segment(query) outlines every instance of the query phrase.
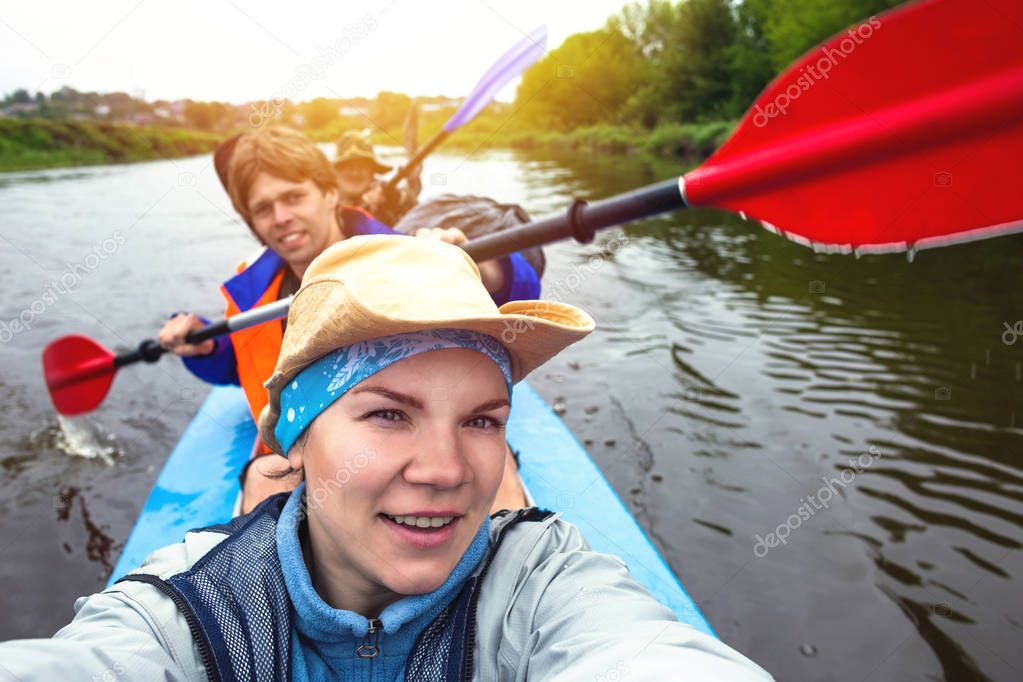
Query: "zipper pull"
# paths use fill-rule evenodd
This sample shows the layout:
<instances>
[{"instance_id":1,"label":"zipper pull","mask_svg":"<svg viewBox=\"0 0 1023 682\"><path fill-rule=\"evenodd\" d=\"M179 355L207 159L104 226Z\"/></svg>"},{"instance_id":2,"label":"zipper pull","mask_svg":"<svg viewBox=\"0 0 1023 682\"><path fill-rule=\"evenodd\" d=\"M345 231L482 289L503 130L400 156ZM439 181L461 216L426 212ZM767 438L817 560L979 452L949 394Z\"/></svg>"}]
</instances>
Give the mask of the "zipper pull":
<instances>
[{"instance_id":1,"label":"zipper pull","mask_svg":"<svg viewBox=\"0 0 1023 682\"><path fill-rule=\"evenodd\" d=\"M379 656L379 631L381 624L378 619L368 619L368 631L362 643L356 650L356 656L363 659L371 659Z\"/></svg>"}]
</instances>

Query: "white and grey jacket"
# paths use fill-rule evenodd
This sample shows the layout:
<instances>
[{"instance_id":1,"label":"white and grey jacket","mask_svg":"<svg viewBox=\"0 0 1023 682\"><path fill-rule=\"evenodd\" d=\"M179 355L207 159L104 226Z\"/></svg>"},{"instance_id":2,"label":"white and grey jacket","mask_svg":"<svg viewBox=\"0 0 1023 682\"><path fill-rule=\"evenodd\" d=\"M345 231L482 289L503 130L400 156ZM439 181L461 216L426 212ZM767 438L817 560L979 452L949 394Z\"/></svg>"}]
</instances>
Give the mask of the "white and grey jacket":
<instances>
[{"instance_id":1,"label":"white and grey jacket","mask_svg":"<svg viewBox=\"0 0 1023 682\"><path fill-rule=\"evenodd\" d=\"M733 682L773 679L763 669L720 641L678 621L673 612L659 603L631 576L620 558L592 551L576 528L553 514L539 520L521 521L505 529L515 515L495 517L490 530L491 546L498 546L481 585L476 611L472 680L707 680ZM127 581L75 602L76 618L49 639L18 640L0 644L0 680L93 680L117 682L161 680L201 682L210 678L186 616L166 593L150 583ZM184 542L157 550L136 572L168 579L189 569L227 537L222 532L198 531L187 534Z\"/></svg>"}]
</instances>

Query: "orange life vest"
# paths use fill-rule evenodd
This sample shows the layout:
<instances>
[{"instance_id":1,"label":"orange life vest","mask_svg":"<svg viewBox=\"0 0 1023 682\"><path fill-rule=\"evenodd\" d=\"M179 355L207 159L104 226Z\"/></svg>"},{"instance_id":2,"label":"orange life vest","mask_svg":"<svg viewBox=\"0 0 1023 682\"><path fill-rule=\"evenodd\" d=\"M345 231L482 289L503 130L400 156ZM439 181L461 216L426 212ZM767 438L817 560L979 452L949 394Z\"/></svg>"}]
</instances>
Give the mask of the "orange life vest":
<instances>
[{"instance_id":1,"label":"orange life vest","mask_svg":"<svg viewBox=\"0 0 1023 682\"><path fill-rule=\"evenodd\" d=\"M274 320L231 333L231 342L234 349L239 382L246 396L253 418L257 422L262 409L268 404L268 393L263 385L272 375L280 352L283 339L281 320ZM283 267L273 278L270 284L252 308L272 303L277 300L284 274ZM242 312L237 304L222 285L221 289L227 301L225 316L229 317ZM242 272L245 267L244 263L237 271Z\"/></svg>"}]
</instances>

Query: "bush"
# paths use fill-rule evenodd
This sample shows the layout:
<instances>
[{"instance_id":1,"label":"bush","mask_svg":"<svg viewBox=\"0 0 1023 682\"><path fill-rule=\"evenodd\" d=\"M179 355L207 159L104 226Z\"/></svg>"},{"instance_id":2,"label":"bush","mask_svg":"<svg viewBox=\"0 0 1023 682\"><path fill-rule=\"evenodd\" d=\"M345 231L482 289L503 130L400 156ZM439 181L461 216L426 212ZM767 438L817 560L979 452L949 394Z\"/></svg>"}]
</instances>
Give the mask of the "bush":
<instances>
[{"instance_id":1,"label":"bush","mask_svg":"<svg viewBox=\"0 0 1023 682\"><path fill-rule=\"evenodd\" d=\"M177 128L141 127L108 122L76 121L54 121L39 119L6 119L0 119L0 171L24 170L51 167L138 161L162 158L171 158L210 152L227 133L223 134Z\"/></svg>"}]
</instances>

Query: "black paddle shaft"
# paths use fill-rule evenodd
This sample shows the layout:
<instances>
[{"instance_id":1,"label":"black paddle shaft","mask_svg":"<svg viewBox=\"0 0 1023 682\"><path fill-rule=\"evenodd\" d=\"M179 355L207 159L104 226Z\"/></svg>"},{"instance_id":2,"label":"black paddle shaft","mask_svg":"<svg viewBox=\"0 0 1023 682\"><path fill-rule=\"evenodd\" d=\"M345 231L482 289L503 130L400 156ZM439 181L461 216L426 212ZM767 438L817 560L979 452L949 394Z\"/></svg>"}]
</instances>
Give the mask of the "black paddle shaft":
<instances>
[{"instance_id":1,"label":"black paddle shaft","mask_svg":"<svg viewBox=\"0 0 1023 682\"><path fill-rule=\"evenodd\" d=\"M577 199L564 214L541 219L520 227L482 237L466 243L463 247L477 263L527 248L546 244L571 237L582 243L590 243L598 230L687 207L677 178L657 183L620 195L592 203Z\"/></svg>"},{"instance_id":2,"label":"black paddle shaft","mask_svg":"<svg viewBox=\"0 0 1023 682\"><path fill-rule=\"evenodd\" d=\"M598 230L686 207L678 178L657 183L620 195L592 203L577 199L564 214L547 218L505 231L492 234L466 243L463 248L477 263L525 249L572 237L582 243L590 243ZM221 320L187 334L185 341L190 344L197 344L270 320L285 317L291 300L289 298ZM114 365L118 368L141 361L153 364L167 351L154 340L149 339L140 343L137 349L114 357Z\"/></svg>"},{"instance_id":3,"label":"black paddle shaft","mask_svg":"<svg viewBox=\"0 0 1023 682\"><path fill-rule=\"evenodd\" d=\"M114 359L114 367L118 368L141 361L148 363L155 363L167 351L158 342L152 339L145 339L135 350L119 354ZM185 338L185 342L189 344L197 344L230 333L229 318L225 318L190 333Z\"/></svg>"}]
</instances>

